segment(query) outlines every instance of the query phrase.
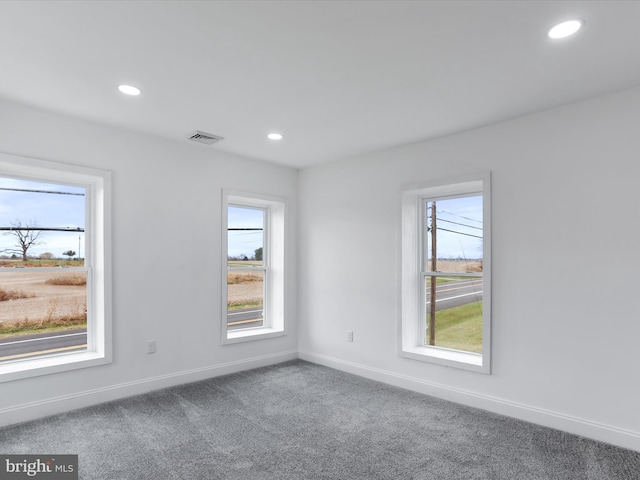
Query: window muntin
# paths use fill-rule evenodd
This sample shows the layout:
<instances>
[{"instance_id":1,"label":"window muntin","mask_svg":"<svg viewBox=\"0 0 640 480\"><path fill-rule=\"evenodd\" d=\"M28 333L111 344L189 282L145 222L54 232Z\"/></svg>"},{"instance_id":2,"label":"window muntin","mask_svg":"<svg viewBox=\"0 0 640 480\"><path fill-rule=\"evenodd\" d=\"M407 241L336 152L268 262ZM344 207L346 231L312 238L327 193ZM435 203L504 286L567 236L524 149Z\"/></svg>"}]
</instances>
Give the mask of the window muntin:
<instances>
[{"instance_id":1,"label":"window muntin","mask_svg":"<svg viewBox=\"0 0 640 480\"><path fill-rule=\"evenodd\" d=\"M490 374L490 348L491 344L490 307L491 300L490 289L491 250L490 219L490 174L484 174L407 188L402 194L401 311L399 326L399 352L400 356Z\"/></svg>"},{"instance_id":2,"label":"window muntin","mask_svg":"<svg viewBox=\"0 0 640 480\"><path fill-rule=\"evenodd\" d=\"M285 333L285 313L284 300L285 278L285 200L276 197L224 190L223 195L223 223L224 227L223 246L223 261L225 266L223 278L223 304L222 343L228 344L282 335Z\"/></svg>"},{"instance_id":3,"label":"window muntin","mask_svg":"<svg viewBox=\"0 0 640 480\"><path fill-rule=\"evenodd\" d=\"M26 311L25 302L33 300L40 303L42 325L55 318L74 327L63 334L58 333L49 348L33 347L25 350L24 345L33 343L31 338L22 338L22 344L14 344L7 356L7 344L0 353L4 358L0 363L0 382L104 364L111 362L111 280L109 231L110 227L110 173L105 171L14 156L0 153L0 179L4 194L11 188L42 190L34 192L14 191L15 194L40 196L40 200L23 203L0 196L0 219L8 223L18 218L22 232L39 231L46 232L28 247L26 252L27 262L17 268L0 267L0 282L18 282L22 286L14 289L26 293L20 308L12 310L1 304L0 309L5 316L13 317ZM4 243L3 249L10 249L20 244L19 236L13 243L0 231L0 242ZM16 258L2 259L22 263L24 252L20 251ZM75 203L68 203L70 197L75 197ZM42 289L49 290L49 294L42 295ZM49 225L48 221L64 222ZM11 290L9 283L3 283ZM47 241L44 245L39 240Z\"/></svg>"}]
</instances>

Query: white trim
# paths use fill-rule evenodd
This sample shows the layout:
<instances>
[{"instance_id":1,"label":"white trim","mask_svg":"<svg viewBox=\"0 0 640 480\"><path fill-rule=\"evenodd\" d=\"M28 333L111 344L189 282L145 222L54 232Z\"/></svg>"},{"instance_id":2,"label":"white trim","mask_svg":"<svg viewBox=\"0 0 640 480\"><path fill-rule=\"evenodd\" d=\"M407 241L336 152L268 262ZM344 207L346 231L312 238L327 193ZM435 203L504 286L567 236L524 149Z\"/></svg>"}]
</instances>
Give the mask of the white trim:
<instances>
[{"instance_id":1,"label":"white trim","mask_svg":"<svg viewBox=\"0 0 640 480\"><path fill-rule=\"evenodd\" d=\"M223 345L231 344L276 337L283 336L285 335L284 330L267 327L257 327L259 328L241 329L229 331L229 334L227 338L223 340Z\"/></svg>"},{"instance_id":2,"label":"white trim","mask_svg":"<svg viewBox=\"0 0 640 480\"><path fill-rule=\"evenodd\" d=\"M297 359L297 354L295 350L291 350L272 354L254 357L247 359L163 375L109 386L42 400L0 409L0 427L32 420L98 404L169 387L252 369L258 368Z\"/></svg>"},{"instance_id":3,"label":"white trim","mask_svg":"<svg viewBox=\"0 0 640 480\"><path fill-rule=\"evenodd\" d=\"M298 357L303 360L339 370L383 383L495 413L540 425L640 452L640 432L633 431L553 411L511 401L488 395L482 394L463 389L421 379L328 356L306 352L298 352Z\"/></svg>"},{"instance_id":4,"label":"white trim","mask_svg":"<svg viewBox=\"0 0 640 480\"><path fill-rule=\"evenodd\" d=\"M407 186L401 190L400 261L400 270L399 295L401 299L397 325L398 356L486 374L491 374L491 187L491 176L489 172L479 174L467 175L446 179L437 179L424 183ZM426 200L462 196L469 194L483 194L483 226L483 342L481 355L423 345L422 319L426 318L423 293L424 289L423 255L424 238L423 237L425 216L424 205Z\"/></svg>"},{"instance_id":5,"label":"white trim","mask_svg":"<svg viewBox=\"0 0 640 480\"><path fill-rule=\"evenodd\" d=\"M224 266L222 270L221 339L223 345L282 336L286 334L285 301L284 297L285 287L285 247L288 241L287 237L286 218L288 208L286 198L227 189L222 190L222 265ZM227 330L227 277L228 233L228 205L245 206L251 208L260 208L265 210L265 217L263 251L263 258L265 270L265 286L263 310L264 320L264 327L234 330Z\"/></svg>"},{"instance_id":6,"label":"white trim","mask_svg":"<svg viewBox=\"0 0 640 480\"><path fill-rule=\"evenodd\" d=\"M424 360L424 357L428 357L431 362L447 366L476 371L483 373L483 356L479 354L431 346L405 346L399 355L406 358L410 358L418 360Z\"/></svg>"}]
</instances>

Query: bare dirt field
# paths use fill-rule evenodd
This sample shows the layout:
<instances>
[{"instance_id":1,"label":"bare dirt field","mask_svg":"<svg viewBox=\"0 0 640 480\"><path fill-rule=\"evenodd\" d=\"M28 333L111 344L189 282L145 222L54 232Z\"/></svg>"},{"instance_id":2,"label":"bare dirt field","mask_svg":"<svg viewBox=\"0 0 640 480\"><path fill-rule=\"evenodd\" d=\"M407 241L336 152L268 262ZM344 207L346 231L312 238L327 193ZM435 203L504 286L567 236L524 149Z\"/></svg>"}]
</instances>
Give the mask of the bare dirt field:
<instances>
[{"instance_id":1,"label":"bare dirt field","mask_svg":"<svg viewBox=\"0 0 640 480\"><path fill-rule=\"evenodd\" d=\"M64 285L55 285L47 283L47 280L67 276L78 275L77 273L67 272L62 272L58 270L45 270L41 271L0 268L0 288L8 292L23 294L28 298L19 298L0 302L0 323L10 323L27 319L32 320L45 320L81 314L86 310L86 286Z\"/></svg>"},{"instance_id":2,"label":"bare dirt field","mask_svg":"<svg viewBox=\"0 0 640 480\"><path fill-rule=\"evenodd\" d=\"M477 260L472 260L468 261L464 260L437 260L436 265L436 270L441 272L462 273L482 273L482 262ZM430 263L428 266L430 267Z\"/></svg>"},{"instance_id":3,"label":"bare dirt field","mask_svg":"<svg viewBox=\"0 0 640 480\"><path fill-rule=\"evenodd\" d=\"M228 285L228 303L230 304L245 303L258 302L262 300L263 294L263 286L262 282L252 282L247 284L242 284Z\"/></svg>"},{"instance_id":4,"label":"bare dirt field","mask_svg":"<svg viewBox=\"0 0 640 480\"><path fill-rule=\"evenodd\" d=\"M264 285L262 272L230 272L228 275L228 285L227 283L228 295L227 302L228 306L240 305L254 303L259 303L263 301L263 289Z\"/></svg>"},{"instance_id":5,"label":"bare dirt field","mask_svg":"<svg viewBox=\"0 0 640 480\"><path fill-rule=\"evenodd\" d=\"M82 313L86 310L86 287L82 285L78 286L70 285L52 285L46 281L56 277L76 274L59 270L23 270L12 268L0 268L0 289L10 292L18 292L28 297L4 301L0 301L0 323L10 323L27 319L32 320L44 320L69 316L75 316ZM256 273L250 273L244 278L229 279L232 283L228 284L228 305L235 305L262 301L263 295L263 280L255 278ZM458 273L465 272L482 272L482 265L480 261L437 260L437 271Z\"/></svg>"}]
</instances>

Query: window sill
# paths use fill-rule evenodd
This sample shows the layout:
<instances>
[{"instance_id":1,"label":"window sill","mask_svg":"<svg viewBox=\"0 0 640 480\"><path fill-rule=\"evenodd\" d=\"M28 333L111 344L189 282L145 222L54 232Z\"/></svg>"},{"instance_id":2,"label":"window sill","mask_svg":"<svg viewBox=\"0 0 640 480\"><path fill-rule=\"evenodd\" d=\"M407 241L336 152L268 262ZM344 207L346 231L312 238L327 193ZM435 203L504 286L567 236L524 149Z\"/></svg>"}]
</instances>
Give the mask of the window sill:
<instances>
[{"instance_id":1,"label":"window sill","mask_svg":"<svg viewBox=\"0 0 640 480\"><path fill-rule=\"evenodd\" d=\"M417 360L465 370L488 374L489 372L489 365L483 365L483 356L479 354L426 346L417 346L415 347L405 348L400 352L400 356Z\"/></svg>"},{"instance_id":2,"label":"window sill","mask_svg":"<svg viewBox=\"0 0 640 480\"><path fill-rule=\"evenodd\" d=\"M26 360L21 360L0 364L0 383L27 378L96 366L111 363L111 360L104 355L94 352L82 352L78 353L58 354L53 356L33 358Z\"/></svg>"},{"instance_id":3,"label":"window sill","mask_svg":"<svg viewBox=\"0 0 640 480\"><path fill-rule=\"evenodd\" d=\"M222 341L223 345L232 344L263 339L284 336L285 334L284 330L267 327L260 328L257 328L242 330L227 331L227 338Z\"/></svg>"}]
</instances>

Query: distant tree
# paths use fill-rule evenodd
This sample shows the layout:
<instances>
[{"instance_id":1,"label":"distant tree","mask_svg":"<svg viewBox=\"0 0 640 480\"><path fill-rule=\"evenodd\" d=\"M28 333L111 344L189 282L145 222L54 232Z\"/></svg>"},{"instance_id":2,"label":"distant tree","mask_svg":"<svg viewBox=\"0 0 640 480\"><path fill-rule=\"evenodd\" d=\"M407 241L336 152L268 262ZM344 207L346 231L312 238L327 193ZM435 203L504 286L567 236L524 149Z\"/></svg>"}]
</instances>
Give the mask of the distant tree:
<instances>
[{"instance_id":1,"label":"distant tree","mask_svg":"<svg viewBox=\"0 0 640 480\"><path fill-rule=\"evenodd\" d=\"M50 260L54 258L54 255L50 252L46 252L39 255L39 259Z\"/></svg>"},{"instance_id":2,"label":"distant tree","mask_svg":"<svg viewBox=\"0 0 640 480\"><path fill-rule=\"evenodd\" d=\"M263 257L263 247L261 247L255 250L255 260L258 261L262 261Z\"/></svg>"},{"instance_id":3,"label":"distant tree","mask_svg":"<svg viewBox=\"0 0 640 480\"><path fill-rule=\"evenodd\" d=\"M72 250L67 250L69 251L63 252L63 254L64 256L68 256L70 261L72 257L76 255L76 252Z\"/></svg>"},{"instance_id":4,"label":"distant tree","mask_svg":"<svg viewBox=\"0 0 640 480\"><path fill-rule=\"evenodd\" d=\"M37 229L37 221L27 222L24 226L20 220L16 220L11 222L12 230L8 231L6 235L11 235L15 237L17 241L16 247L18 247L17 251L21 253L23 261L27 262L28 255L28 251L32 246L39 245L44 243L40 238L42 231Z\"/></svg>"}]
</instances>

